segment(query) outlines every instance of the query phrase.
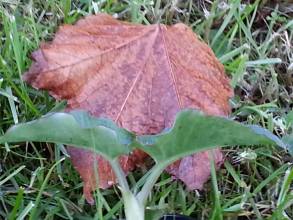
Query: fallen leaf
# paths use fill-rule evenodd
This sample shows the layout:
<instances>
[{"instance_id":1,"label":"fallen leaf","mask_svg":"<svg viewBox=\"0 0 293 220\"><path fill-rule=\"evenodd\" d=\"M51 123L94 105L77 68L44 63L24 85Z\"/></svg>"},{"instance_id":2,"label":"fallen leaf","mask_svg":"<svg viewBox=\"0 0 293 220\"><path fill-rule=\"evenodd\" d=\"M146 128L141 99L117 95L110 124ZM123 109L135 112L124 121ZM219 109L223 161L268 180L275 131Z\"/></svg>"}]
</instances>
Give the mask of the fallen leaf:
<instances>
[{"instance_id":1,"label":"fallen leaf","mask_svg":"<svg viewBox=\"0 0 293 220\"><path fill-rule=\"evenodd\" d=\"M32 54L34 62L29 70L24 76L25 81L31 84L34 88L48 90L50 94L58 100L63 99L68 100L67 110L78 109L85 109L95 116L109 117L121 126L138 134L155 134L171 126L176 114L180 109L187 108L199 109L208 114L223 116L228 115L230 111L228 100L233 94L223 68L209 47L198 39L191 29L182 23L171 26L156 24L147 26L119 21L106 14L93 15L78 21L75 25L64 25L60 27L52 42L41 44L40 48ZM98 167L99 187L107 188L116 182L112 169L104 159L87 151L70 147L68 148L73 164L80 174L84 182L84 193L87 200L92 203L91 191L96 188L96 180L94 167ZM200 189L209 176L209 162L206 151L183 159L170 166L167 170L176 178L181 179L191 189ZM136 165L142 163L145 156L143 152L136 151L131 156L124 156L119 159L126 174L133 169ZM222 163L223 159L220 150L215 150L215 160L217 164ZM93 166L97 160L97 166Z\"/></svg>"},{"instance_id":2,"label":"fallen leaf","mask_svg":"<svg viewBox=\"0 0 293 220\"><path fill-rule=\"evenodd\" d=\"M169 166L165 169L176 179L180 179L186 184L187 188L191 190L196 189L202 189L205 182L209 179L210 173L210 160L209 151L204 151L206 152L202 152L192 155L193 156L188 156L181 160L176 162ZM223 161L223 156L219 148L214 150L211 150L216 167L220 167Z\"/></svg>"}]
</instances>

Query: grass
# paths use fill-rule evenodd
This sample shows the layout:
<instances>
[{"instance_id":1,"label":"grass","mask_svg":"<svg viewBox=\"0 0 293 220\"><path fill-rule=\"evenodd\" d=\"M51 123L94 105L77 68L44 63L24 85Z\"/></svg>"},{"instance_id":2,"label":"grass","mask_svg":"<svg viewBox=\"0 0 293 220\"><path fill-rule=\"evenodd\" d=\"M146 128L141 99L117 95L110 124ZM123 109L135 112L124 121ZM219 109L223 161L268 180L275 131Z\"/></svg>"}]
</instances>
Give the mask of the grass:
<instances>
[{"instance_id":1,"label":"grass","mask_svg":"<svg viewBox=\"0 0 293 220\"><path fill-rule=\"evenodd\" d=\"M121 19L146 24L161 22L171 24L181 21L188 25L205 41L210 45L230 76L236 96L230 101L233 109L232 118L245 123L260 124L280 136L292 133L293 119L293 66L293 35L292 4L283 2L276 4L268 0L242 3L238 0L224 1L210 1L206 0L192 1L152 1L148 0L122 1L115 0L95 1L84 0L82 1L58 0L40 1L8 1L0 0L0 119L0 132L19 122L29 121L55 109L62 109L63 103L58 103L45 92L34 90L22 81L21 76L31 65L30 54L43 41L52 39L58 26L64 23L73 23L80 17L101 12L113 14ZM212 174L211 180L202 191L189 191L179 182L173 181L169 175L163 173L148 201L149 214L155 210L162 209L166 213L179 213L192 216L197 219L227 219L266 219L277 220L293 218L293 199L292 186L293 172L291 164L293 160L287 153L270 146L260 146L247 148L229 148L225 150L227 158L222 170ZM53 146L49 144L27 143L19 145L8 145L0 146L0 219L115 219L123 218L123 209L117 187L95 192L96 205L90 206L86 203L82 194L82 182L72 166L62 145ZM141 169L134 172L128 178L133 186L146 170Z\"/></svg>"}]
</instances>

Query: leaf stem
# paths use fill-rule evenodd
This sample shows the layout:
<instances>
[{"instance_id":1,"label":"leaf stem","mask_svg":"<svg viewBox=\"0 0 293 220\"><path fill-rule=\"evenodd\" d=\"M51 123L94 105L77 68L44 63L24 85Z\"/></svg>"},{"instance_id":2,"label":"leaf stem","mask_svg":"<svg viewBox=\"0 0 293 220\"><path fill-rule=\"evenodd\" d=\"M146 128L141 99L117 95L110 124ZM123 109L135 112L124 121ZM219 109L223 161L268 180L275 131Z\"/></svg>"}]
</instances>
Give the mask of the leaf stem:
<instances>
[{"instance_id":1,"label":"leaf stem","mask_svg":"<svg viewBox=\"0 0 293 220\"><path fill-rule=\"evenodd\" d=\"M124 191L130 191L129 186L126 179L125 174L120 165L117 158L113 160L110 160L111 165L115 173L118 180L118 182L120 186L123 190Z\"/></svg>"},{"instance_id":2,"label":"leaf stem","mask_svg":"<svg viewBox=\"0 0 293 220\"><path fill-rule=\"evenodd\" d=\"M124 208L125 212L126 220L142 220L146 219L144 217L145 207L135 196L131 191L123 191L123 189L120 189L122 193L124 204Z\"/></svg>"},{"instance_id":3,"label":"leaf stem","mask_svg":"<svg viewBox=\"0 0 293 220\"><path fill-rule=\"evenodd\" d=\"M161 174L165 168L165 163L159 163L155 165L149 172L150 173L144 185L141 190L137 195L136 197L139 202L144 205L146 204L146 201L154 185Z\"/></svg>"},{"instance_id":4,"label":"leaf stem","mask_svg":"<svg viewBox=\"0 0 293 220\"><path fill-rule=\"evenodd\" d=\"M120 186L119 188L122 194L122 199L123 197L125 215L127 220L144 220L144 208L145 210L144 204L140 202L130 190L129 185L126 179L125 174L122 169L117 158L113 160L110 160L111 165L115 173L118 180L118 182Z\"/></svg>"}]
</instances>

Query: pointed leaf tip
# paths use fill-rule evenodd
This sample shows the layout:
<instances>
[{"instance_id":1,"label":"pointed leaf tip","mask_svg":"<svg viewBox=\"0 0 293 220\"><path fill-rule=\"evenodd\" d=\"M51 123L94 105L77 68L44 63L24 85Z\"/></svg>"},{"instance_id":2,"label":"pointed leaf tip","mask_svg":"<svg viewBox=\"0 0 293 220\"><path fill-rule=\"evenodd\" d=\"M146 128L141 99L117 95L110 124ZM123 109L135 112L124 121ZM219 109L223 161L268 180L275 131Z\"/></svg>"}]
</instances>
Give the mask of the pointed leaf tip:
<instances>
[{"instance_id":1,"label":"pointed leaf tip","mask_svg":"<svg viewBox=\"0 0 293 220\"><path fill-rule=\"evenodd\" d=\"M292 157L293 155L293 134L285 136L282 138L282 140L286 145L288 150Z\"/></svg>"}]
</instances>

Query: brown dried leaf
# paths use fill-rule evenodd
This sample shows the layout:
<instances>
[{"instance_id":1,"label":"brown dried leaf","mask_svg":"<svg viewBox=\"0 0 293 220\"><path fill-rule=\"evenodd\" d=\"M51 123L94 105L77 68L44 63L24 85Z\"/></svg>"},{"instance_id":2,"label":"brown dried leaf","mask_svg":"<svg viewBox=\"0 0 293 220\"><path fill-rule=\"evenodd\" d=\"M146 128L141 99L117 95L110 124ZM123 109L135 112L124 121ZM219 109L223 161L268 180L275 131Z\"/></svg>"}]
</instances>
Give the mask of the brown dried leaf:
<instances>
[{"instance_id":1,"label":"brown dried leaf","mask_svg":"<svg viewBox=\"0 0 293 220\"><path fill-rule=\"evenodd\" d=\"M218 61L209 47L198 39L191 29L183 24L177 24L173 26L167 26L160 24L146 26L123 22L113 19L110 15L101 14L94 16L90 16L79 21L74 25L65 25L61 26L52 42L43 44L32 55L35 61L23 78L35 88L48 90L56 99L68 99L68 110L75 109L84 109L96 116L107 116L123 127L139 134L156 134L171 125L177 112L184 108L196 108L213 115L227 115L230 111L227 99L233 95L222 65ZM79 172L84 182L84 192L88 201L92 202L91 192L96 186L93 164L97 160L100 188L106 188L116 182L115 177L108 163L98 155L94 155L87 151L74 148L68 148L75 167ZM173 175L186 183L190 189L201 188L209 176L209 161L205 152L182 159L166 169ZM142 162L146 154L136 151L133 155L120 157L120 161L126 173L133 169L137 164ZM216 150L216 163L221 163L223 159L221 152Z\"/></svg>"}]
</instances>

